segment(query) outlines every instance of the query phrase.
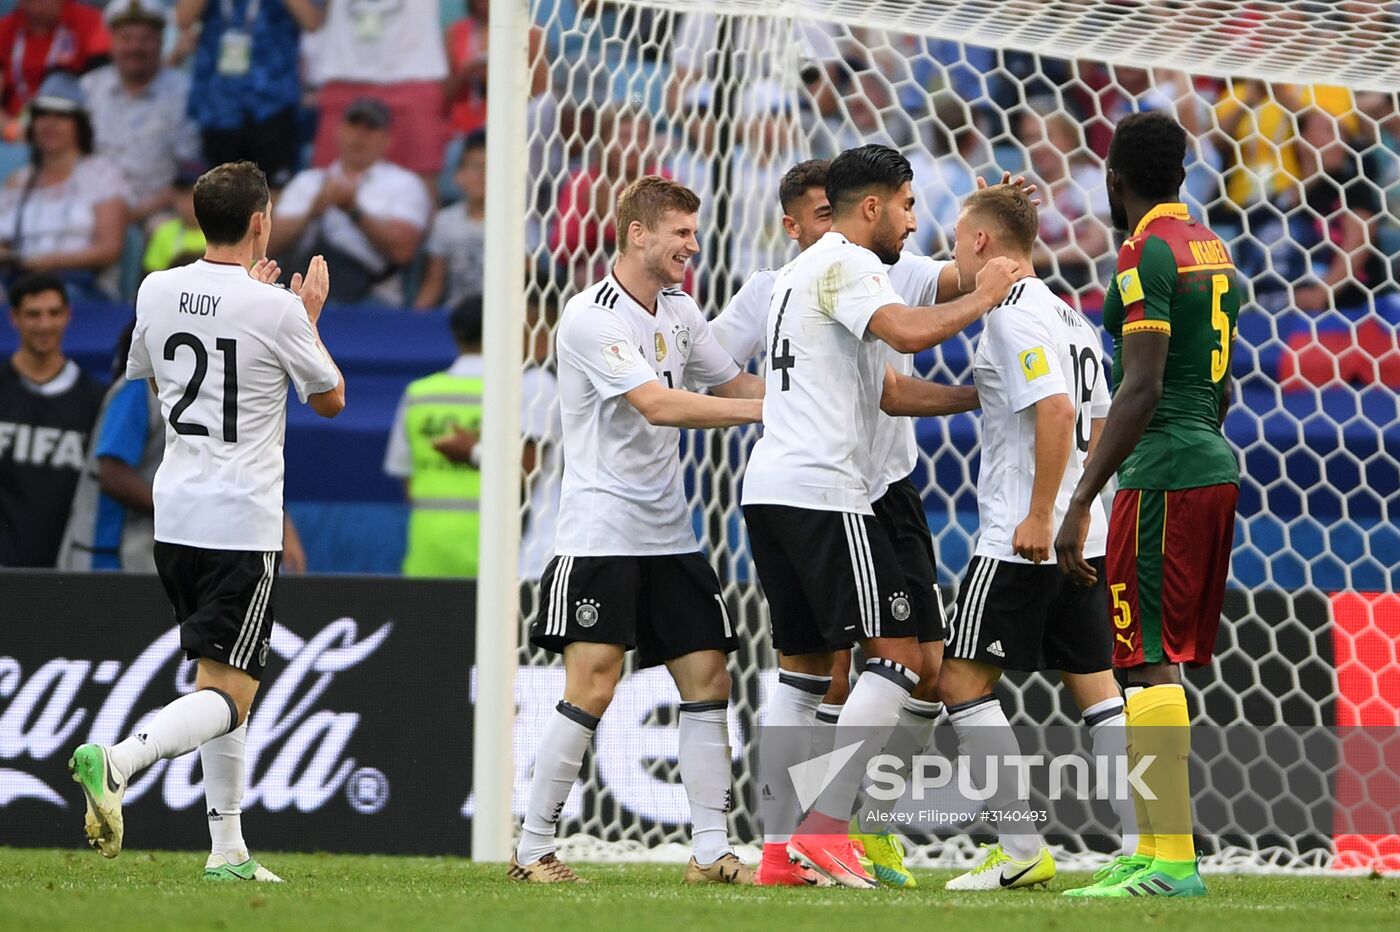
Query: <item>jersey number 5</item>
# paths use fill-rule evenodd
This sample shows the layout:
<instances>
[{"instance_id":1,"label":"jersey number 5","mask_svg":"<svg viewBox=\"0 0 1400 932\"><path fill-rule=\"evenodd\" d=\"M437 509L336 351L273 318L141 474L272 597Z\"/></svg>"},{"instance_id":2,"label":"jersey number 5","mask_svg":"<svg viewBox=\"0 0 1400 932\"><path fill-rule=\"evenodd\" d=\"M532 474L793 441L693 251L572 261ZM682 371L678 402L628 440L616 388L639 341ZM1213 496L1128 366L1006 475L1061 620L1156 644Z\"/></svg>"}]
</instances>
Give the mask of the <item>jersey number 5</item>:
<instances>
[{"instance_id":1,"label":"jersey number 5","mask_svg":"<svg viewBox=\"0 0 1400 932\"><path fill-rule=\"evenodd\" d=\"M1211 382L1219 382L1228 374L1230 359L1230 323L1229 318L1222 308L1222 299L1230 290L1230 277L1223 274L1212 275L1212 327L1219 335L1219 348L1212 351L1211 362Z\"/></svg>"},{"instance_id":2,"label":"jersey number 5","mask_svg":"<svg viewBox=\"0 0 1400 932\"><path fill-rule=\"evenodd\" d=\"M164 360L174 361L180 346L188 347L194 354L194 370L182 396L170 411L170 425L180 435L206 436L210 434L209 428L201 424L181 420L181 416L196 401L208 370L208 353L200 338L188 332L176 332L169 337L164 347ZM222 433L224 442L237 443L237 420L238 396L236 339L220 338L216 340L216 350L224 355L223 404Z\"/></svg>"}]
</instances>

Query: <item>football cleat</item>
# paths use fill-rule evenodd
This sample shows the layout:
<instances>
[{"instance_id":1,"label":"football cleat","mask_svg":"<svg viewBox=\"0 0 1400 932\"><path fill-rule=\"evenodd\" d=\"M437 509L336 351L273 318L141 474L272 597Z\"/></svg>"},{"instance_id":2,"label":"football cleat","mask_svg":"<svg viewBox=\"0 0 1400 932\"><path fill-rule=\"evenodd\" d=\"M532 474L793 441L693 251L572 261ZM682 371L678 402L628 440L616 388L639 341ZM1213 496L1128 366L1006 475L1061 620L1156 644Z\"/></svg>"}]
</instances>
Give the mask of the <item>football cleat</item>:
<instances>
[{"instance_id":1,"label":"football cleat","mask_svg":"<svg viewBox=\"0 0 1400 932\"><path fill-rule=\"evenodd\" d=\"M1140 855L1125 856L1120 855L1093 874L1093 884L1064 891L1063 895L1077 897L1098 895L1096 891L1116 886L1152 863L1152 858Z\"/></svg>"},{"instance_id":2,"label":"football cleat","mask_svg":"<svg viewBox=\"0 0 1400 932\"><path fill-rule=\"evenodd\" d=\"M969 871L947 882L944 889L955 891L981 891L1027 887L1046 883L1054 877L1056 872L1054 861L1048 849L1043 846L1035 858L1025 861L1017 861L1008 856L1000 844L980 846L989 850L984 861Z\"/></svg>"},{"instance_id":3,"label":"football cleat","mask_svg":"<svg viewBox=\"0 0 1400 932\"><path fill-rule=\"evenodd\" d=\"M509 863L508 877L513 880L531 883L572 883L587 884L587 880L579 876L553 853L548 853L538 860L525 865L520 864L513 853Z\"/></svg>"},{"instance_id":4,"label":"football cleat","mask_svg":"<svg viewBox=\"0 0 1400 932\"><path fill-rule=\"evenodd\" d=\"M693 856L689 861L683 879L686 884L706 884L710 883L744 885L753 885L755 881L755 871L730 851L709 865L701 866Z\"/></svg>"},{"instance_id":5,"label":"football cleat","mask_svg":"<svg viewBox=\"0 0 1400 932\"><path fill-rule=\"evenodd\" d=\"M280 877L261 865L246 852L236 852L233 858L217 853L211 853L206 862L202 878L207 881L251 881L277 883L285 882Z\"/></svg>"},{"instance_id":6,"label":"football cleat","mask_svg":"<svg viewBox=\"0 0 1400 932\"><path fill-rule=\"evenodd\" d=\"M878 886L876 879L862 865L851 839L845 835L807 834L793 836L789 843L789 854L805 866L828 879L836 885L859 889L872 889Z\"/></svg>"},{"instance_id":7,"label":"football cleat","mask_svg":"<svg viewBox=\"0 0 1400 932\"><path fill-rule=\"evenodd\" d=\"M1103 898L1204 897L1207 891L1199 872L1192 866L1183 878L1164 868L1162 862L1154 862L1134 873L1116 885L1087 891L1082 895Z\"/></svg>"},{"instance_id":8,"label":"football cleat","mask_svg":"<svg viewBox=\"0 0 1400 932\"><path fill-rule=\"evenodd\" d=\"M86 802L85 831L89 844L107 858L115 858L120 854L124 833L122 802L126 788L126 781L111 767L106 748L93 744L84 744L77 748L68 762L73 780L82 786Z\"/></svg>"},{"instance_id":9,"label":"football cleat","mask_svg":"<svg viewBox=\"0 0 1400 932\"><path fill-rule=\"evenodd\" d=\"M885 885L911 889L917 887L917 881L903 863L905 852L902 841L894 833L853 834L852 840L862 846L865 856L876 879Z\"/></svg>"}]
</instances>

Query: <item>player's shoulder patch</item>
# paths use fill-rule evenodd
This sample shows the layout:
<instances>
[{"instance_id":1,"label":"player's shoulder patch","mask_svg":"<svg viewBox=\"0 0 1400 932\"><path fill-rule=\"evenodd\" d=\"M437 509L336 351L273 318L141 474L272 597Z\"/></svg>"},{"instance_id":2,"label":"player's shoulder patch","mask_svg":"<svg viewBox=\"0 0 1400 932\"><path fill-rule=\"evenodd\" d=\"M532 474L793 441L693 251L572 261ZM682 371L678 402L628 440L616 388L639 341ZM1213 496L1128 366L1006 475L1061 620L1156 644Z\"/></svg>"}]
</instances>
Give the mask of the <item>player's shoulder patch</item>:
<instances>
[{"instance_id":1,"label":"player's shoulder patch","mask_svg":"<svg viewBox=\"0 0 1400 932\"><path fill-rule=\"evenodd\" d=\"M1144 300L1144 293L1140 270L1136 268L1130 268L1117 273L1115 280L1122 302L1126 305Z\"/></svg>"},{"instance_id":2,"label":"player's shoulder patch","mask_svg":"<svg viewBox=\"0 0 1400 932\"><path fill-rule=\"evenodd\" d=\"M1050 373L1047 351L1043 344L1024 350L1017 355L1022 375L1027 383L1031 382Z\"/></svg>"}]
</instances>

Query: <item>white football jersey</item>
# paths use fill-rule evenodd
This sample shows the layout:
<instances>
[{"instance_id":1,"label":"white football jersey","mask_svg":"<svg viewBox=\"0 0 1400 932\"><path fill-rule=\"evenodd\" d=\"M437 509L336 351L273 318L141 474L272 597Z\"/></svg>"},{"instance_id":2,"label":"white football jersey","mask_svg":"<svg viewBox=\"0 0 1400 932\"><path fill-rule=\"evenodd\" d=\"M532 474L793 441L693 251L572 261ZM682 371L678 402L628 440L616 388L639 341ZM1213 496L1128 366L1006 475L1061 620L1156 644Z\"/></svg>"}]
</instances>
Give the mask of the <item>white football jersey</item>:
<instances>
[{"instance_id":1,"label":"white football jersey","mask_svg":"<svg viewBox=\"0 0 1400 932\"><path fill-rule=\"evenodd\" d=\"M870 319L880 307L903 303L884 266L872 251L853 244L839 233L829 232L782 269L775 280L765 332L770 333L763 418L764 432L752 451L743 485L742 504L777 504L816 510L871 514L872 446L881 412L879 408L888 348L866 330Z\"/></svg>"},{"instance_id":2,"label":"white football jersey","mask_svg":"<svg viewBox=\"0 0 1400 932\"><path fill-rule=\"evenodd\" d=\"M1055 296L1040 279L1026 278L1014 285L1005 302L988 313L974 358L974 374L982 411L981 463L978 484L980 532L975 554L1015 562L1029 563L1011 550L1014 530L1028 515L1035 472L1035 402L1056 394L1068 396L1075 410L1075 438L1054 507L1054 526L1058 529L1083 470L1094 419L1106 417L1110 403L1103 364L1102 344L1098 333L1084 317ZM1090 528L1083 553L1088 558L1106 554L1107 523L1102 503L1096 498L1092 504Z\"/></svg>"},{"instance_id":3,"label":"white football jersey","mask_svg":"<svg viewBox=\"0 0 1400 932\"><path fill-rule=\"evenodd\" d=\"M141 284L136 303L137 318L126 373L128 380L154 378L166 427L165 453L153 483L155 540L217 550L275 551L283 549L284 447L288 382L294 386L300 399L333 389L340 381L335 366L316 338L301 300L289 290L255 281L242 266L200 260L184 267L153 273Z\"/></svg>"},{"instance_id":4,"label":"white football jersey","mask_svg":"<svg viewBox=\"0 0 1400 932\"><path fill-rule=\"evenodd\" d=\"M554 554L564 556L665 555L699 550L685 498L679 458L679 429L653 426L623 396L629 391L655 379L670 388L681 388L687 381L707 387L726 383L740 374L735 362L713 338L709 325L693 300L680 289L667 289L658 294L655 315L645 310L611 275L568 300L555 338L565 463Z\"/></svg>"},{"instance_id":5,"label":"white football jersey","mask_svg":"<svg viewBox=\"0 0 1400 932\"><path fill-rule=\"evenodd\" d=\"M716 339L739 364L765 359L767 346L764 333L772 294L780 270L761 269L750 277L711 324ZM904 417L892 418L883 415L877 420L870 461L875 472L871 479L871 502L879 500L891 484L911 474L918 458L913 419ZM888 268L891 284L904 303L912 306L929 305L936 303L939 276L946 263L906 251L896 264ZM888 361L900 374L913 375L913 356L885 346Z\"/></svg>"},{"instance_id":6,"label":"white football jersey","mask_svg":"<svg viewBox=\"0 0 1400 932\"><path fill-rule=\"evenodd\" d=\"M914 419L909 417L890 417L882 413L877 422L871 457L874 472L871 478L870 498L873 503L883 497L890 485L909 476L915 468L918 452ZM936 303L939 277L947 262L905 252L895 264L889 267L889 276L894 289L908 306L928 306ZM888 363L901 375L914 376L914 357L885 345Z\"/></svg>"}]
</instances>

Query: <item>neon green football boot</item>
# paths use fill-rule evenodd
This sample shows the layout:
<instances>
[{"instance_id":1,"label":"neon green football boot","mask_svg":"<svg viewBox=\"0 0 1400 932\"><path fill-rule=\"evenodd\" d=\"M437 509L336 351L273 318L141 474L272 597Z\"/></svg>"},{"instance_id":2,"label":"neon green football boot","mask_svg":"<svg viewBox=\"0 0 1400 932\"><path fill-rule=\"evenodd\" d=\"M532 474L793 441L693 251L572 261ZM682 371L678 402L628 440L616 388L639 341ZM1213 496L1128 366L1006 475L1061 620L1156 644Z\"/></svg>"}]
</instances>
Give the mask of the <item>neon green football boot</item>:
<instances>
[{"instance_id":1,"label":"neon green football boot","mask_svg":"<svg viewBox=\"0 0 1400 932\"><path fill-rule=\"evenodd\" d=\"M1129 856L1119 856L1093 874L1093 884L1064 891L1064 896L1097 896L1094 891L1116 886L1137 872L1150 865L1153 860L1149 857L1137 854Z\"/></svg>"},{"instance_id":2,"label":"neon green football boot","mask_svg":"<svg viewBox=\"0 0 1400 932\"><path fill-rule=\"evenodd\" d=\"M1117 884L1099 889L1089 888L1082 894L1086 896L1111 898L1196 897L1206 896L1206 888L1197 868L1197 862L1174 862L1155 860Z\"/></svg>"},{"instance_id":3,"label":"neon green football boot","mask_svg":"<svg viewBox=\"0 0 1400 932\"><path fill-rule=\"evenodd\" d=\"M283 883L281 878L261 865L245 851L235 853L233 859L223 854L211 853L206 862L202 878L207 881L250 881ZM242 860L236 860L241 854Z\"/></svg>"},{"instance_id":4,"label":"neon green football boot","mask_svg":"<svg viewBox=\"0 0 1400 932\"><path fill-rule=\"evenodd\" d=\"M68 761L73 780L82 787L86 803L85 830L89 844L107 858L115 858L120 854L124 835L122 804L127 785L125 780L111 767L106 748L95 744L85 744L78 747Z\"/></svg>"},{"instance_id":5,"label":"neon green football boot","mask_svg":"<svg viewBox=\"0 0 1400 932\"><path fill-rule=\"evenodd\" d=\"M917 880L904 865L905 850L902 841L894 834L889 832L865 833L853 831L850 836L852 840L859 842L862 846L871 871L883 885L912 889L917 887Z\"/></svg>"}]
</instances>

